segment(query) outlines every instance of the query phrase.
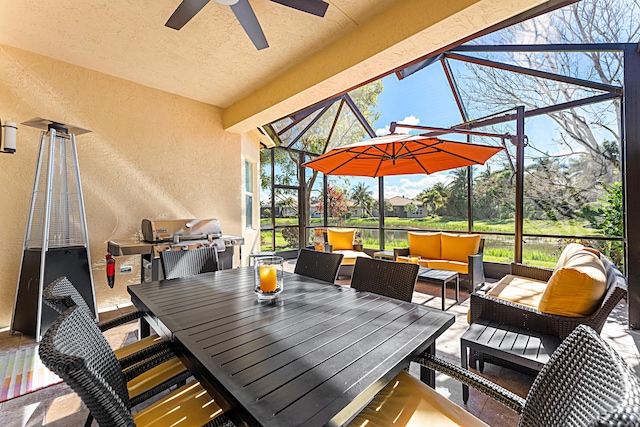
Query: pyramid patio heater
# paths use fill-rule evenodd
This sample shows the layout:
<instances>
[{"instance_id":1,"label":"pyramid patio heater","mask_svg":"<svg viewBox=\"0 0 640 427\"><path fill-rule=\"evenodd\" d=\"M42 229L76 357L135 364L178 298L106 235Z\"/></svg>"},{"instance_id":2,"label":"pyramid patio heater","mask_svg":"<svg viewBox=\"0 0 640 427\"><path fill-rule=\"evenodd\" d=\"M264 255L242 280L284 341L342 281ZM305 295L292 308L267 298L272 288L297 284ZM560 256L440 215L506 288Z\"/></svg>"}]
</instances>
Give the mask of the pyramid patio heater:
<instances>
[{"instance_id":1,"label":"pyramid patio heater","mask_svg":"<svg viewBox=\"0 0 640 427\"><path fill-rule=\"evenodd\" d=\"M36 117L22 124L42 129L38 161L24 242L20 275L18 281L11 326L11 330L35 337L37 342L59 315L42 301L43 289L57 277L66 276L82 295L98 321L94 286L90 261L89 244L78 164L75 136L91 131L74 126Z\"/></svg>"}]
</instances>

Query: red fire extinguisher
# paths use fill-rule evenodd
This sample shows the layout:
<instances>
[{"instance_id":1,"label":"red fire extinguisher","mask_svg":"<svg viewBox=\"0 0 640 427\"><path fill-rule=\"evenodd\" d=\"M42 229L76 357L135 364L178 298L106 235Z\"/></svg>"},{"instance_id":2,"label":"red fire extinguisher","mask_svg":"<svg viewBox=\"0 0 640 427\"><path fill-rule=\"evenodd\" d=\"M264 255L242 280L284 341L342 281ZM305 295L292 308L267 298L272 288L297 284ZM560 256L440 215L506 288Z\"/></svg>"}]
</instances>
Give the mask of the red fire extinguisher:
<instances>
[{"instance_id":1,"label":"red fire extinguisher","mask_svg":"<svg viewBox=\"0 0 640 427\"><path fill-rule=\"evenodd\" d=\"M115 274L115 265L116 261L111 254L107 254L106 257L106 269L107 281L110 288L114 288Z\"/></svg>"}]
</instances>

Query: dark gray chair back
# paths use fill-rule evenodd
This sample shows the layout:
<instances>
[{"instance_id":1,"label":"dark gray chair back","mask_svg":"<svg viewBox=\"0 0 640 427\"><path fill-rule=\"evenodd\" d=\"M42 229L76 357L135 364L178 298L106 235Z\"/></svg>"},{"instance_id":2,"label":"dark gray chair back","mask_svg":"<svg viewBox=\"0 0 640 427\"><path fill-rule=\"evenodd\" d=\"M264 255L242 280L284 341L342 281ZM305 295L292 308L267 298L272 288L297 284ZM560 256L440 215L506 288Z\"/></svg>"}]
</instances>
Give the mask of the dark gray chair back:
<instances>
[{"instance_id":1,"label":"dark gray chair back","mask_svg":"<svg viewBox=\"0 0 640 427\"><path fill-rule=\"evenodd\" d=\"M294 271L295 273L321 280L328 282L335 283L340 265L343 258L343 254L336 253L322 252L304 248L300 250Z\"/></svg>"},{"instance_id":2,"label":"dark gray chair back","mask_svg":"<svg viewBox=\"0 0 640 427\"><path fill-rule=\"evenodd\" d=\"M74 285L69 281L67 277L59 277L59 278L50 283L43 291L43 302L60 314L62 314L67 309L76 305L90 318L94 318L92 311L84 299Z\"/></svg>"},{"instance_id":3,"label":"dark gray chair back","mask_svg":"<svg viewBox=\"0 0 640 427\"><path fill-rule=\"evenodd\" d=\"M547 426L556 425L579 426L640 426L640 380L615 351L591 328L581 324L564 340L538 375L531 388L523 408L519 426Z\"/></svg>"},{"instance_id":4,"label":"dark gray chair back","mask_svg":"<svg viewBox=\"0 0 640 427\"><path fill-rule=\"evenodd\" d=\"M219 271L218 255L216 247L212 246L210 247L201 248L190 250L161 251L160 254L161 265L165 279L169 279L192 276L207 272Z\"/></svg>"},{"instance_id":5,"label":"dark gray chair back","mask_svg":"<svg viewBox=\"0 0 640 427\"><path fill-rule=\"evenodd\" d=\"M361 291L366 291L389 297L411 302L419 268L418 264L396 262L360 257L357 257L351 280L351 287Z\"/></svg>"},{"instance_id":6,"label":"dark gray chair back","mask_svg":"<svg viewBox=\"0 0 640 427\"><path fill-rule=\"evenodd\" d=\"M81 310L77 305L64 311L46 332L39 346L39 355L44 365L64 380L80 397L101 426L135 426L130 410L129 397L121 367L104 336L98 328Z\"/></svg>"}]
</instances>

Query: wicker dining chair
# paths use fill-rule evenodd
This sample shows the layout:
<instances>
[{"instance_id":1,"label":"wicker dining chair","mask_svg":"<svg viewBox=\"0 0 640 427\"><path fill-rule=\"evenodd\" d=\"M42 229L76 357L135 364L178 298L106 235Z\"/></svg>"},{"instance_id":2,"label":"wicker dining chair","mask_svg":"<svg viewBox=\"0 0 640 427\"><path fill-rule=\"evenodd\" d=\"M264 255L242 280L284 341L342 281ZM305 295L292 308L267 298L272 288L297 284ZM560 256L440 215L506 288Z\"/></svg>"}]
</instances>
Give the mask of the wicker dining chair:
<instances>
[{"instance_id":1,"label":"wicker dining chair","mask_svg":"<svg viewBox=\"0 0 640 427\"><path fill-rule=\"evenodd\" d=\"M216 246L211 246L190 250L169 250L160 252L160 258L163 274L165 279L171 279L192 276L207 272L219 271L218 255Z\"/></svg>"},{"instance_id":2,"label":"wicker dining chair","mask_svg":"<svg viewBox=\"0 0 640 427\"><path fill-rule=\"evenodd\" d=\"M332 283L335 283L343 256L342 254L317 251L303 248L299 252L295 267L294 272L305 276Z\"/></svg>"},{"instance_id":3,"label":"wicker dining chair","mask_svg":"<svg viewBox=\"0 0 640 427\"><path fill-rule=\"evenodd\" d=\"M360 291L366 291L389 297L411 302L419 268L418 264L406 263L401 263L390 261L366 258L359 257L356 261L351 281L351 287Z\"/></svg>"},{"instance_id":4,"label":"wicker dining chair","mask_svg":"<svg viewBox=\"0 0 640 427\"><path fill-rule=\"evenodd\" d=\"M423 366L443 373L476 389L520 414L519 427L569 426L640 426L640 380L616 352L592 328L581 324L563 341L537 376L525 399L475 373L448 362L427 354L413 360ZM453 419L461 415L468 417L468 413L415 378L402 372L384 388L375 397L352 422L349 426L361 426L366 420L368 427L389 425L399 419L420 418L420 410L430 406L440 413L446 413ZM480 421L471 419L459 425L485 425ZM434 400L438 400L438 405L429 405ZM405 425L399 422L392 425Z\"/></svg>"},{"instance_id":5,"label":"wicker dining chair","mask_svg":"<svg viewBox=\"0 0 640 427\"><path fill-rule=\"evenodd\" d=\"M197 381L188 384L170 394L148 407L134 414L130 411L133 405L126 388L127 381L139 374L136 365L122 372L119 363L105 338L92 320L86 316L77 305L65 311L46 332L39 346L39 355L44 365L58 375L78 394L100 426L176 425L180 420L180 425L235 426L224 409L229 406L226 402L214 400Z\"/></svg>"},{"instance_id":6,"label":"wicker dining chair","mask_svg":"<svg viewBox=\"0 0 640 427\"><path fill-rule=\"evenodd\" d=\"M137 372L145 373L127 383L128 392L133 405L140 403L174 386L184 385L191 374L170 349L165 341L156 335L143 339L113 350L122 370L136 365ZM43 301L61 315L69 308L77 306L82 313L93 322L92 313L84 299L70 281L65 277L60 277L47 286L43 292ZM140 317L139 311L96 326L103 333L112 328L123 324Z\"/></svg>"}]
</instances>

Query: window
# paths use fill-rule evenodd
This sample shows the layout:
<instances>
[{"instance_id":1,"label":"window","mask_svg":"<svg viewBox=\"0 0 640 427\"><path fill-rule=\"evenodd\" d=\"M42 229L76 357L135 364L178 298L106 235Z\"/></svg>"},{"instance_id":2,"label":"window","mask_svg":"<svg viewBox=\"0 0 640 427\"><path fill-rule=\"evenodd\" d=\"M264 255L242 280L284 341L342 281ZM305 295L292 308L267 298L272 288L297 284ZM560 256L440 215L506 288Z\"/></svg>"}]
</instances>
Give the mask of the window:
<instances>
[{"instance_id":1,"label":"window","mask_svg":"<svg viewBox=\"0 0 640 427\"><path fill-rule=\"evenodd\" d=\"M245 211L246 225L245 223L247 229L253 229L253 199L254 195L253 164L245 160Z\"/></svg>"}]
</instances>

